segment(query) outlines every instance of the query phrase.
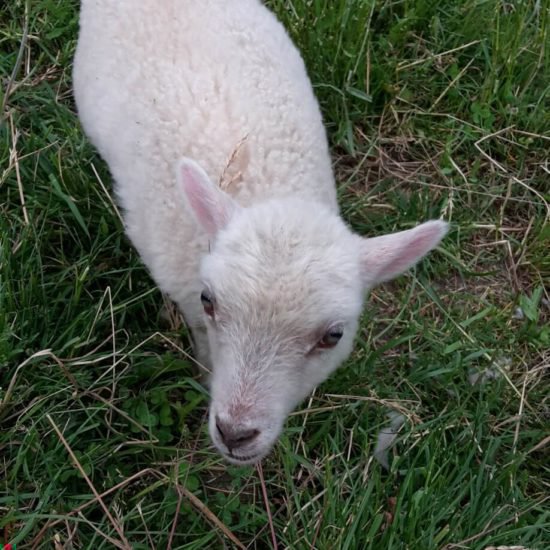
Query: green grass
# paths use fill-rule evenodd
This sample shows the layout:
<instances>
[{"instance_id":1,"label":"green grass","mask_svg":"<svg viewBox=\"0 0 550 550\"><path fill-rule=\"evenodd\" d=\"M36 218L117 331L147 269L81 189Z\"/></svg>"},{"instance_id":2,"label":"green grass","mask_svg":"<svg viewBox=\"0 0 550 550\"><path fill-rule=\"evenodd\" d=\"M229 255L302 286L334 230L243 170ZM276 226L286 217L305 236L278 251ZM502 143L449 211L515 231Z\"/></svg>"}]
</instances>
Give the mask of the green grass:
<instances>
[{"instance_id":1,"label":"green grass","mask_svg":"<svg viewBox=\"0 0 550 550\"><path fill-rule=\"evenodd\" d=\"M548 445L550 337L548 291L550 286L549 175L549 0L509 2L494 0L273 0L268 3L277 12L302 51L320 101L331 138L343 215L357 231L370 235L403 228L441 214L453 224L445 243L413 273L372 293L352 358L290 419L282 439L262 467L278 547L302 549L479 549L506 544L541 550L550 542ZM77 34L77 2L54 0L30 0L27 15L23 1L7 0L0 12L0 74L3 106L0 139L0 542L16 541L19 548L111 548L123 535L133 548L231 548L228 531L250 548L270 548L271 534L258 471L226 466L209 446L205 420L207 399L185 355L190 343L176 316L163 315L163 300L125 237L110 196L109 172L84 137L75 116L70 87L71 60ZM378 432L388 424L387 412L397 409L407 417L385 471L372 457ZM470 385L468 376L488 369L501 375L482 384ZM114 488L98 503L83 473L99 494ZM14 73L25 27L28 32ZM519 306L524 319L513 316Z\"/></svg>"}]
</instances>

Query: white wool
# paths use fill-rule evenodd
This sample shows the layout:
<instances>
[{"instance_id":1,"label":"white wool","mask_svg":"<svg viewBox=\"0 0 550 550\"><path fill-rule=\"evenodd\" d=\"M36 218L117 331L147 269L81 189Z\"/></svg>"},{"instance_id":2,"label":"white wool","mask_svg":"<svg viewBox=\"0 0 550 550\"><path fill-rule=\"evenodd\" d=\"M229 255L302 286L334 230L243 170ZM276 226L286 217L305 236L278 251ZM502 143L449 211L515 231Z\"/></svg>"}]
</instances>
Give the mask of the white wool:
<instances>
[{"instance_id":1,"label":"white wool","mask_svg":"<svg viewBox=\"0 0 550 550\"><path fill-rule=\"evenodd\" d=\"M74 65L74 92L83 128L111 169L128 234L160 288L177 302L193 332L198 360L212 368L210 430L215 445L228 460L241 464L254 462L267 454L276 440L288 413L350 354L365 294L369 288L408 269L439 242L446 230L444 222L429 222L411 230L367 240L353 234L339 217L328 146L319 108L300 56L280 22L257 0L82 0L79 40ZM343 332L339 343L329 350L315 347L327 332ZM204 313L200 295L206 289L215 302L215 318L211 319ZM232 449L224 443L252 431Z\"/></svg>"}]
</instances>

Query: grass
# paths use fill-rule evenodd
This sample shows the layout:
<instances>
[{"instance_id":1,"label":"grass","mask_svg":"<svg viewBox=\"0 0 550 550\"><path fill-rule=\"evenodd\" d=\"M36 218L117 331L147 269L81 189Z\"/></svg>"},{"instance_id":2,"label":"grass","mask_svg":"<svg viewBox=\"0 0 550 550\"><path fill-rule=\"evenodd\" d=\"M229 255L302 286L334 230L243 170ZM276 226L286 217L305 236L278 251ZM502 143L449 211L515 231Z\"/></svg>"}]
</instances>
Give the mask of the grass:
<instances>
[{"instance_id":1,"label":"grass","mask_svg":"<svg viewBox=\"0 0 550 550\"><path fill-rule=\"evenodd\" d=\"M84 137L75 116L70 87L71 60L77 33L77 2L44 0L9 0L0 11L0 208L0 542L16 541L18 548L113 548L122 541L133 548L187 548L270 547L305 549L480 549L501 545L543 550L550 541L548 454L550 336L548 290L550 286L549 175L549 0L506 2L495 0L273 0L269 1L303 52L330 132L343 215L357 231L369 235L409 227L421 220L442 216L453 223L444 245L411 274L372 292L352 358L289 419L283 438L260 470L227 466L209 447L205 419L207 396L192 374L187 335L156 289L125 237L111 197L109 172ZM407 419L389 456L389 471L372 459L377 437L394 409ZM261 489L266 489L271 520Z\"/></svg>"}]
</instances>

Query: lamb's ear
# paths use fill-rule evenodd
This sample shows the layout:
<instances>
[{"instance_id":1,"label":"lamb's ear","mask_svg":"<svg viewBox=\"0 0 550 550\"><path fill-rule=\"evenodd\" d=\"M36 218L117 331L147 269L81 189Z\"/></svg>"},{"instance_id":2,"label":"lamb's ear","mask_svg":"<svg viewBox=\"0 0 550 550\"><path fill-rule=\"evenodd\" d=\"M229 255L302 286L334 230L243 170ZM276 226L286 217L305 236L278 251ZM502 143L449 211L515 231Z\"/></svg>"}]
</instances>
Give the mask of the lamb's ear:
<instances>
[{"instance_id":1,"label":"lamb's ear","mask_svg":"<svg viewBox=\"0 0 550 550\"><path fill-rule=\"evenodd\" d=\"M391 279L399 275L411 267L436 246L448 231L448 223L441 221L429 221L418 226L413 229L373 238L363 239L362 246L362 265L363 275L367 285L372 286Z\"/></svg>"},{"instance_id":2,"label":"lamb's ear","mask_svg":"<svg viewBox=\"0 0 550 550\"><path fill-rule=\"evenodd\" d=\"M188 158L182 158L179 162L177 168L177 181L197 220L209 236L213 237L228 224L234 214L240 207L231 197L211 181L203 169L194 161Z\"/></svg>"}]
</instances>

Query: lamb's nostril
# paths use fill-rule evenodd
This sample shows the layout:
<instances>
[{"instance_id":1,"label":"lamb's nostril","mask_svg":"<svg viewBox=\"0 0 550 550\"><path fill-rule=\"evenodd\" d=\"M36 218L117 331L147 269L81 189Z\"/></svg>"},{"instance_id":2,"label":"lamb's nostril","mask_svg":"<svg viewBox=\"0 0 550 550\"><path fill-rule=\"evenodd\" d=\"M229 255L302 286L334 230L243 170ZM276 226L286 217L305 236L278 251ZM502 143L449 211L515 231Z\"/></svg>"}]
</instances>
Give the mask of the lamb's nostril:
<instances>
[{"instance_id":1,"label":"lamb's nostril","mask_svg":"<svg viewBox=\"0 0 550 550\"><path fill-rule=\"evenodd\" d=\"M253 428L249 429L242 429L234 427L227 422L222 421L216 416L216 428L220 437L225 445L231 450L247 444L253 441L260 434L259 430Z\"/></svg>"},{"instance_id":2,"label":"lamb's nostril","mask_svg":"<svg viewBox=\"0 0 550 550\"><path fill-rule=\"evenodd\" d=\"M226 431L228 429L227 425L225 425L220 421L219 417L216 416L216 428L222 440L226 440L225 439L224 427Z\"/></svg>"},{"instance_id":3,"label":"lamb's nostril","mask_svg":"<svg viewBox=\"0 0 550 550\"><path fill-rule=\"evenodd\" d=\"M249 430L238 431L235 437L235 441L240 444L248 443L254 439L260 434L259 430L255 429L247 429Z\"/></svg>"}]
</instances>

